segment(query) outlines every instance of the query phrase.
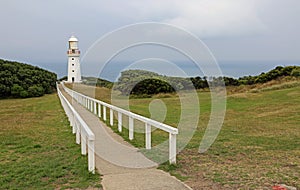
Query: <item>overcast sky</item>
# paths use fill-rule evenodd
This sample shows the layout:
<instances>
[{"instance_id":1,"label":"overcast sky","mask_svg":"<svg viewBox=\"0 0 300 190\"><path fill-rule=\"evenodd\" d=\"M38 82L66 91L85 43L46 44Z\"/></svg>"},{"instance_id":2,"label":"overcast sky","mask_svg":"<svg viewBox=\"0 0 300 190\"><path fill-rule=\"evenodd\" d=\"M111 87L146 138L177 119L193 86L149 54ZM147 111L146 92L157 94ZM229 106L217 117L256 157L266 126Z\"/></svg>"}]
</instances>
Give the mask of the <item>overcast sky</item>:
<instances>
[{"instance_id":1,"label":"overcast sky","mask_svg":"<svg viewBox=\"0 0 300 190\"><path fill-rule=\"evenodd\" d=\"M118 0L87 0L83 1L75 0L28 0L24 1L16 0L0 0L0 58L25 62L40 66L54 71L62 75L66 70L67 59L66 54L68 38L74 33L79 39L81 52L85 52L96 40L105 34L125 25L141 22L160 22L172 24L184 28L197 36L205 42L219 62L223 64L231 62L236 63L250 64L254 61L259 62L265 62L262 68L271 68L280 61L284 64L290 62L299 64L300 60L300 0L172 0L130 0L126 1Z\"/></svg>"}]
</instances>

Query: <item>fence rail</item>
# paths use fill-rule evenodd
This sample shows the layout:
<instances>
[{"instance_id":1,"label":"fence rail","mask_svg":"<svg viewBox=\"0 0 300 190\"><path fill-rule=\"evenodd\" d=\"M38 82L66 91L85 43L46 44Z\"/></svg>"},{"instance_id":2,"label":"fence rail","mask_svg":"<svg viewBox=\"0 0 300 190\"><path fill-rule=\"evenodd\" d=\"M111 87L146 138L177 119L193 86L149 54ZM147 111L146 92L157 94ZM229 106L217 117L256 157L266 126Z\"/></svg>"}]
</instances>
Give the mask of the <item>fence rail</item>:
<instances>
[{"instance_id":1,"label":"fence rail","mask_svg":"<svg viewBox=\"0 0 300 190\"><path fill-rule=\"evenodd\" d=\"M88 170L93 173L95 173L95 157L94 146L95 136L83 119L81 117L74 108L64 96L57 85L57 92L60 99L62 105L66 113L72 127L72 130L73 134L76 134L76 142L77 144L81 144L81 153L84 155L88 154Z\"/></svg>"},{"instance_id":2,"label":"fence rail","mask_svg":"<svg viewBox=\"0 0 300 190\"><path fill-rule=\"evenodd\" d=\"M79 93L68 88L62 83L62 86L67 93L80 104L96 115L101 118L105 121L107 120L107 107L109 110L109 122L112 127L114 123L114 112L117 113L118 131L122 133L122 120L123 114L129 118L129 128L128 126L129 134L129 140L134 140L134 120L139 120L145 124L145 149L151 149L151 127L157 128L169 133L169 161L172 165L176 163L176 137L178 133L178 129L165 124L145 117L131 112L115 106Z\"/></svg>"}]
</instances>

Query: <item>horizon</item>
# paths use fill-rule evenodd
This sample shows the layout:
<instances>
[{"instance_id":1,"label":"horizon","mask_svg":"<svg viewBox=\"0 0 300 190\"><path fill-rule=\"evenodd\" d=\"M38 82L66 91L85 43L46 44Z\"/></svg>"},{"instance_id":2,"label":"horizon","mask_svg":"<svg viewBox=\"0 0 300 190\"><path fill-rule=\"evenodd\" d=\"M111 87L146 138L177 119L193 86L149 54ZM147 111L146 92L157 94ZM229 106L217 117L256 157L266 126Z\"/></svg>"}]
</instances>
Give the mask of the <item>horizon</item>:
<instances>
[{"instance_id":1,"label":"horizon","mask_svg":"<svg viewBox=\"0 0 300 190\"><path fill-rule=\"evenodd\" d=\"M300 66L300 61L222 61L218 62L223 75L221 76L229 77L237 79L246 76L256 76L264 72L265 73L279 66L285 67L286 66ZM67 76L67 59L64 63L48 64L45 66L30 63L17 60L11 60L0 57L0 59L11 61L14 61L31 65L36 66L49 71L57 74L57 78L59 79ZM118 69L112 70L111 68L109 73L105 75L91 74L87 73L83 73L82 77L94 77L110 81L110 82L114 82L117 78L115 77L119 70ZM162 72L152 71L148 69L144 69L151 72L155 72L161 75L164 75L172 77L183 77L185 76L170 74L166 74ZM199 74L189 75L187 76L192 77L198 77L196 76L204 77L203 73ZM246 66L238 64L240 63L248 63ZM64 65L64 67L59 67L56 65ZM131 70L137 70L140 68L134 68ZM189 65L191 69L194 66ZM130 69L121 70L121 71L130 70ZM120 65L120 62L116 63ZM240 68L234 68L238 66ZM269 64L262 64L267 63ZM178 62L181 63L183 62Z\"/></svg>"},{"instance_id":2,"label":"horizon","mask_svg":"<svg viewBox=\"0 0 300 190\"><path fill-rule=\"evenodd\" d=\"M221 69L223 76L234 78L238 78L246 76L255 76L260 74L263 72L267 72L274 69L278 66L300 66L300 62L296 61L251 61L251 64L244 66L239 65L239 63L249 63L249 61L227 61L223 62L218 62ZM58 78L59 79L67 76L67 61L64 63L57 63L57 65L66 65L63 67L49 67L50 64L45 67L41 66L16 60L7 60L10 61L15 61L40 67L41 68L56 73ZM110 69L106 75L101 75L85 73L81 73L83 77L94 77L104 79L112 82L116 79L115 75L119 74L118 69ZM185 77L181 75L175 75L170 73L168 74L147 69L147 71L154 72L159 73L157 74L164 75L174 77ZM190 77L194 77L198 76L203 77L203 73L199 74L195 74L187 75ZM189 64L190 69L194 67ZM134 68L131 70L140 69L138 68ZM269 64L261 64L267 62Z\"/></svg>"}]
</instances>

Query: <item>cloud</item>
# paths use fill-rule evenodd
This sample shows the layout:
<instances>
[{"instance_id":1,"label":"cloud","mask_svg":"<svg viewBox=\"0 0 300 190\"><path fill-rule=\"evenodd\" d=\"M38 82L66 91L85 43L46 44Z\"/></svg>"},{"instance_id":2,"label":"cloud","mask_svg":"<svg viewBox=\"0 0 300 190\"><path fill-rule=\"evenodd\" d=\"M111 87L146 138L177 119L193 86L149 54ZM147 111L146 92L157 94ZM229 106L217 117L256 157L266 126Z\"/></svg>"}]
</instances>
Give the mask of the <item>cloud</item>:
<instances>
[{"instance_id":1,"label":"cloud","mask_svg":"<svg viewBox=\"0 0 300 190\"><path fill-rule=\"evenodd\" d=\"M129 24L152 21L168 23L182 27L204 40L211 49L215 51L216 57L228 60L236 59L243 60L255 59L276 60L299 60L299 54L300 4L300 0L185 0L132 0L128 1L116 0L89 0L85 1L73 0L62 1L58 0L47 1L31 0L24 1L14 0L0 1L0 21L1 25L0 38L1 57L39 63L44 62L63 62L67 59L65 53L68 38L73 32L80 39L80 47L83 52L97 39L106 33ZM162 31L157 31L160 35L164 36Z\"/></svg>"},{"instance_id":2,"label":"cloud","mask_svg":"<svg viewBox=\"0 0 300 190\"><path fill-rule=\"evenodd\" d=\"M203 38L208 37L240 36L249 35L254 35L263 33L268 29L266 27L259 17L259 9L269 0L192 0L184 1L184 3L180 0L173 0L155 1L131 1L131 6L134 10L133 13L136 13L132 16L146 19L146 20L150 18L155 21L160 21L178 26L188 30Z\"/></svg>"}]
</instances>

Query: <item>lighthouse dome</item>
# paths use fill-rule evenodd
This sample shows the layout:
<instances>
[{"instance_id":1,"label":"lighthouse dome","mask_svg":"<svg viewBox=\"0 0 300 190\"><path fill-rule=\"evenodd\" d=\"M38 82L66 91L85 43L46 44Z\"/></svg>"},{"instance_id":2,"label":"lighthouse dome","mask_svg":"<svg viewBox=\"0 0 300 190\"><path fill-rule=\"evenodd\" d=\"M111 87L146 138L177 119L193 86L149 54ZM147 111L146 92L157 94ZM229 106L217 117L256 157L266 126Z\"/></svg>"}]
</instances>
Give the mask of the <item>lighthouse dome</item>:
<instances>
[{"instance_id":1,"label":"lighthouse dome","mask_svg":"<svg viewBox=\"0 0 300 190\"><path fill-rule=\"evenodd\" d=\"M71 36L69 39L69 42L78 42L78 40L75 36Z\"/></svg>"}]
</instances>

